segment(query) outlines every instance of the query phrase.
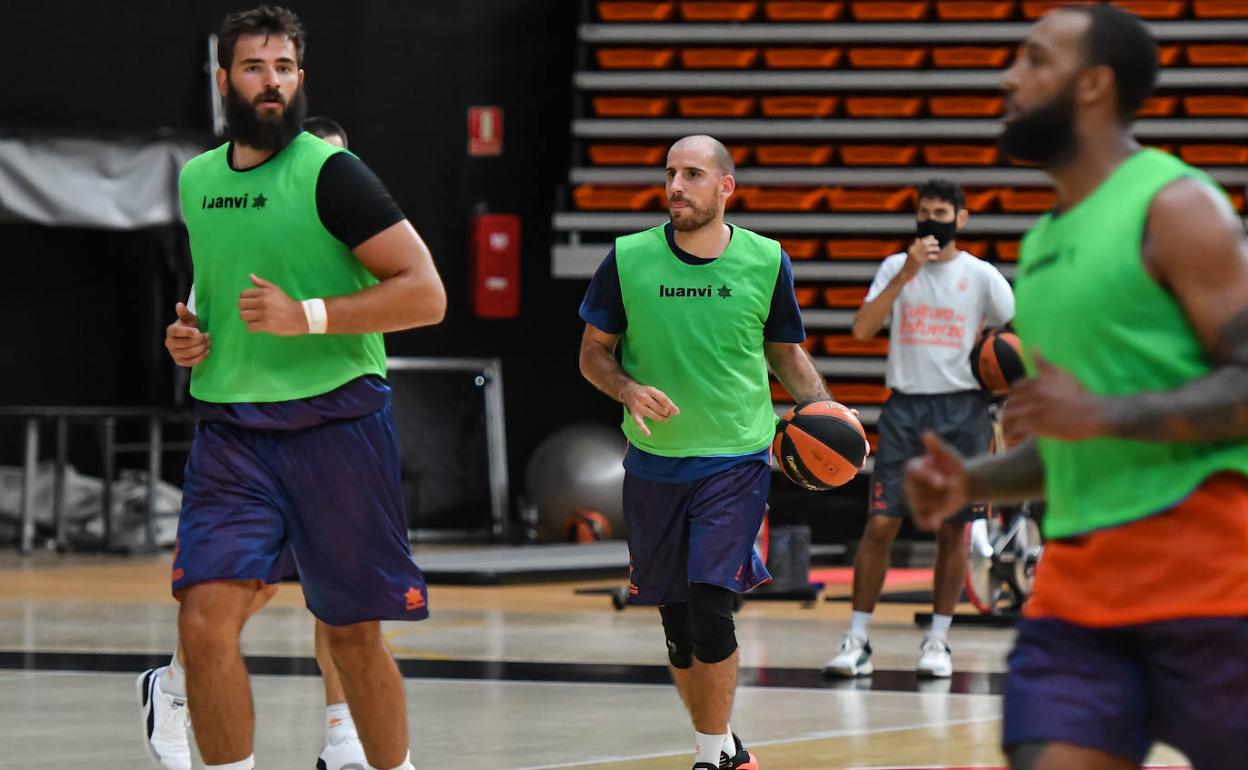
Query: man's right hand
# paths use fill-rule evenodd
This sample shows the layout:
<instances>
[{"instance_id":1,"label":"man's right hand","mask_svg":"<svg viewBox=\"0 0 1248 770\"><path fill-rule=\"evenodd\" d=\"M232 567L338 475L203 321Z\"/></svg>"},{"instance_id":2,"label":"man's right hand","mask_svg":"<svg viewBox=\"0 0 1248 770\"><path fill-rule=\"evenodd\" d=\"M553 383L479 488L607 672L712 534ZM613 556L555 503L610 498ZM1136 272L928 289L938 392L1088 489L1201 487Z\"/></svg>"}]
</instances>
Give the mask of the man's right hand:
<instances>
[{"instance_id":1,"label":"man's right hand","mask_svg":"<svg viewBox=\"0 0 1248 770\"><path fill-rule=\"evenodd\" d=\"M652 436L651 432L645 423L646 418L665 423L670 417L679 415L680 411L667 395L657 388L631 383L622 390L620 400L625 405L638 428L645 436Z\"/></svg>"},{"instance_id":2,"label":"man's right hand","mask_svg":"<svg viewBox=\"0 0 1248 770\"><path fill-rule=\"evenodd\" d=\"M185 367L192 367L205 359L209 354L211 347L210 335L200 331L198 317L188 309L184 303L179 302L176 306L177 320L167 327L166 332L165 346L176 364Z\"/></svg>"},{"instance_id":3,"label":"man's right hand","mask_svg":"<svg viewBox=\"0 0 1248 770\"><path fill-rule=\"evenodd\" d=\"M907 258L901 272L908 279L913 278L923 266L939 257L940 249L937 239L933 236L925 236L914 241L907 252Z\"/></svg>"},{"instance_id":4,"label":"man's right hand","mask_svg":"<svg viewBox=\"0 0 1248 770\"><path fill-rule=\"evenodd\" d=\"M956 450L929 431L922 437L927 453L909 461L906 467L905 488L908 505L918 526L925 531L935 530L944 520L966 506L969 500L968 483L964 460Z\"/></svg>"}]
</instances>

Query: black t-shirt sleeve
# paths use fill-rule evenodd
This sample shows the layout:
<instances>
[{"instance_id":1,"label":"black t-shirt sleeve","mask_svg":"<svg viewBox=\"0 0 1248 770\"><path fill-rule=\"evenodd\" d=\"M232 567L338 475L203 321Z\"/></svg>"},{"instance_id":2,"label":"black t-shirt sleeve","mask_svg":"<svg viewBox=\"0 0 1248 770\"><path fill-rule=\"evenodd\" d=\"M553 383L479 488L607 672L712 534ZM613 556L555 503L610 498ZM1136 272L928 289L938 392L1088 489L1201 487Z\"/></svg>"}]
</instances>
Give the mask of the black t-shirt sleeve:
<instances>
[{"instance_id":1,"label":"black t-shirt sleeve","mask_svg":"<svg viewBox=\"0 0 1248 770\"><path fill-rule=\"evenodd\" d=\"M323 226L335 237L352 249L406 218L376 174L357 157L347 152L339 152L327 159L322 167L317 180L316 195L317 210Z\"/></svg>"},{"instance_id":2,"label":"black t-shirt sleeve","mask_svg":"<svg viewBox=\"0 0 1248 770\"><path fill-rule=\"evenodd\" d=\"M769 316L765 325L764 335L767 342L796 343L804 342L806 336L800 309L796 299L792 264L789 255L781 250L781 264L773 292Z\"/></svg>"},{"instance_id":3,"label":"black t-shirt sleeve","mask_svg":"<svg viewBox=\"0 0 1248 770\"><path fill-rule=\"evenodd\" d=\"M627 328L627 318L622 296L615 251L611 249L607 256L597 269L584 298L579 313L581 318L591 325L608 334L623 334Z\"/></svg>"}]
</instances>

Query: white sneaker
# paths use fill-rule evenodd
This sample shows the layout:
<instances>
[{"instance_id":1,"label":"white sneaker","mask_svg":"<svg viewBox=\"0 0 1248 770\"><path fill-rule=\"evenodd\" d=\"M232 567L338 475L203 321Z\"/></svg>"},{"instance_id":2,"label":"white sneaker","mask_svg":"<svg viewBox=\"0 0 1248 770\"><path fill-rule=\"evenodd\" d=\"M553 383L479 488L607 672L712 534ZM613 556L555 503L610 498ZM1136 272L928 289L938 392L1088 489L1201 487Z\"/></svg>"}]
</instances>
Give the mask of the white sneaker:
<instances>
[{"instance_id":1,"label":"white sneaker","mask_svg":"<svg viewBox=\"0 0 1248 770\"><path fill-rule=\"evenodd\" d=\"M317 770L369 770L363 747L358 738L350 738L337 744L331 744L326 742L316 764Z\"/></svg>"},{"instance_id":2,"label":"white sneaker","mask_svg":"<svg viewBox=\"0 0 1248 770\"><path fill-rule=\"evenodd\" d=\"M952 672L951 648L945 641L926 636L921 646L921 652L915 673L920 677L939 678L951 677Z\"/></svg>"},{"instance_id":3,"label":"white sneaker","mask_svg":"<svg viewBox=\"0 0 1248 770\"><path fill-rule=\"evenodd\" d=\"M166 694L160 688L160 678L165 672L165 667L146 670L136 679L136 690L140 700L145 744L149 755L162 770L191 770L191 755L188 736L190 720L186 699Z\"/></svg>"},{"instance_id":4,"label":"white sneaker","mask_svg":"<svg viewBox=\"0 0 1248 770\"><path fill-rule=\"evenodd\" d=\"M838 654L825 665L824 674L850 678L869 675L873 673L871 658L872 650L868 641L860 641L854 636L847 634L842 643Z\"/></svg>"}]
</instances>

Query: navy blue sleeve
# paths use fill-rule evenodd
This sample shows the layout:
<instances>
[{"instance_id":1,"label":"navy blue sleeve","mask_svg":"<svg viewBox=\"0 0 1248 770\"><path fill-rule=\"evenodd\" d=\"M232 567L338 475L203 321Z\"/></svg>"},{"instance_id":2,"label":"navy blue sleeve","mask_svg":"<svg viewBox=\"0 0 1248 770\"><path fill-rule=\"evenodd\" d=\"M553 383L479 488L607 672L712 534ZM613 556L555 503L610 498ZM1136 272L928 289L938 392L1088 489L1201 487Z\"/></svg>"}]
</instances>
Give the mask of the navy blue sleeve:
<instances>
[{"instance_id":1,"label":"navy blue sleeve","mask_svg":"<svg viewBox=\"0 0 1248 770\"><path fill-rule=\"evenodd\" d=\"M621 292L615 249L612 249L597 269L580 307L579 316L587 323L608 334L623 334L627 327L627 320Z\"/></svg>"},{"instance_id":2,"label":"navy blue sleeve","mask_svg":"<svg viewBox=\"0 0 1248 770\"><path fill-rule=\"evenodd\" d=\"M769 315L764 328L765 341L784 343L799 343L807 339L794 288L793 268L790 257L782 249L781 254L781 263L772 297Z\"/></svg>"}]
</instances>

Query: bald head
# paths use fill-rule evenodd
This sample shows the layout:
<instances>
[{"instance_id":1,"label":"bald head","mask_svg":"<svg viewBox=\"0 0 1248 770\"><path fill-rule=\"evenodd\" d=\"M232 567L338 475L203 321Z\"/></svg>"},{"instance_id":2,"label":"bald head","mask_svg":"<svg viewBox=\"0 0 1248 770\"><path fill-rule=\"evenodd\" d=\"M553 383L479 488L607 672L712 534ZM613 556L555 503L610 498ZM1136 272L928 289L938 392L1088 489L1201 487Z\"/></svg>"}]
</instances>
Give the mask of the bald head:
<instances>
[{"instance_id":1,"label":"bald head","mask_svg":"<svg viewBox=\"0 0 1248 770\"><path fill-rule=\"evenodd\" d=\"M669 166L671 157L678 152L685 157L702 159L708 168L713 168L723 175L730 175L735 174L735 163L729 150L718 140L708 135L691 135L678 140L669 150Z\"/></svg>"}]
</instances>

